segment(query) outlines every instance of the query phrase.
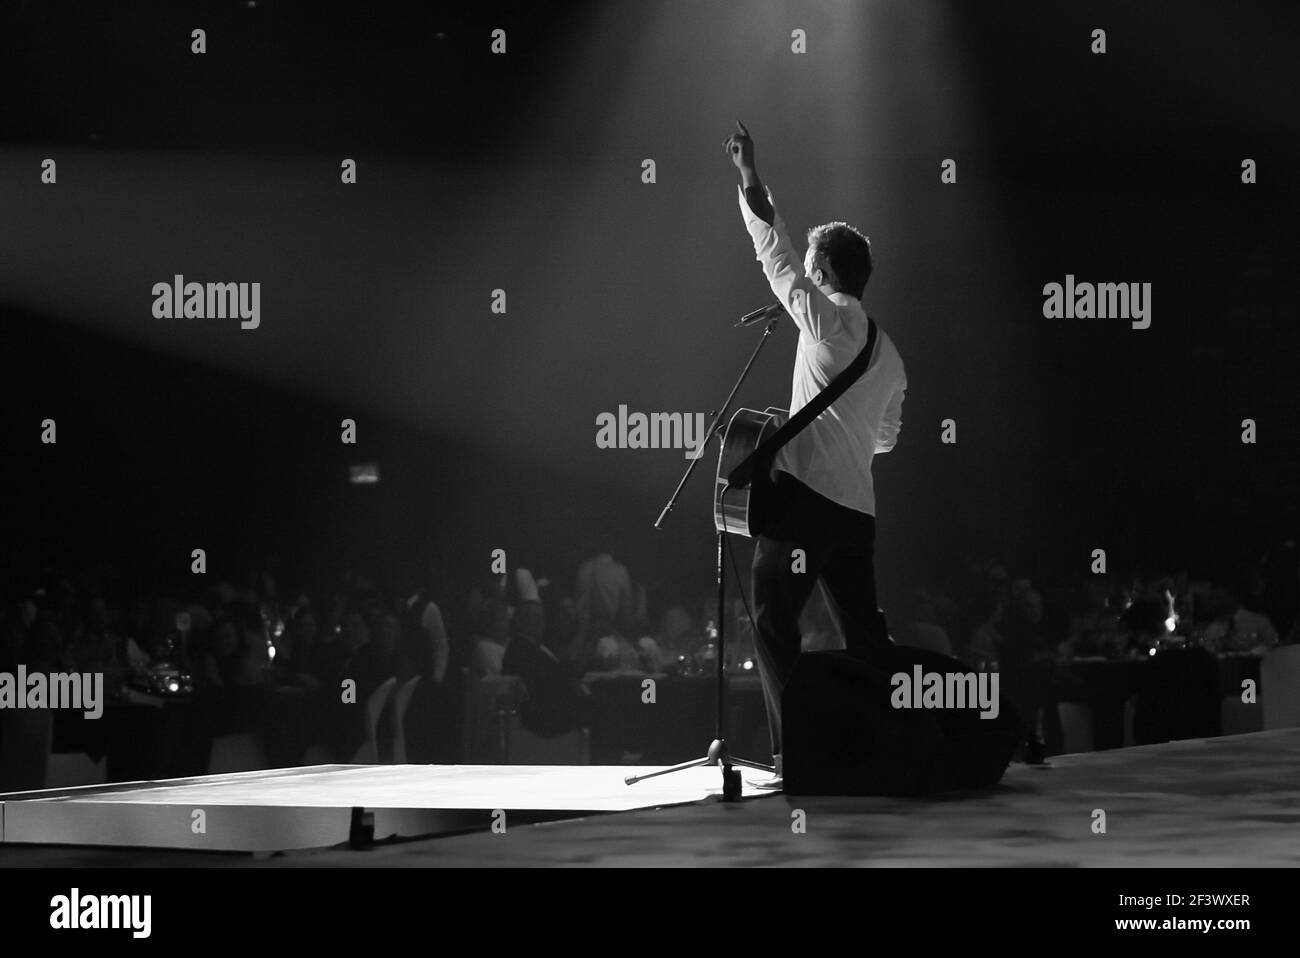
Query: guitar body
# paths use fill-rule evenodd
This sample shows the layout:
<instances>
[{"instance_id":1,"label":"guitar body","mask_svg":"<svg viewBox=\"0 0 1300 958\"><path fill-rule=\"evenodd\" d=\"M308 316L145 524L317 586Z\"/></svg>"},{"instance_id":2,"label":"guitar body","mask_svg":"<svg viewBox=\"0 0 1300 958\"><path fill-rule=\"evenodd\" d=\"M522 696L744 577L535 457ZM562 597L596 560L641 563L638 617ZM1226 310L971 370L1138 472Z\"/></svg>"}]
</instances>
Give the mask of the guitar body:
<instances>
[{"instance_id":1,"label":"guitar body","mask_svg":"<svg viewBox=\"0 0 1300 958\"><path fill-rule=\"evenodd\" d=\"M750 485L744 489L728 489L723 497L722 491L731 472L787 420L788 411L770 407L762 412L746 408L736 410L728 424L721 447L714 496L714 513L715 529L752 538L761 533L768 520L775 491L768 469L757 469Z\"/></svg>"}]
</instances>

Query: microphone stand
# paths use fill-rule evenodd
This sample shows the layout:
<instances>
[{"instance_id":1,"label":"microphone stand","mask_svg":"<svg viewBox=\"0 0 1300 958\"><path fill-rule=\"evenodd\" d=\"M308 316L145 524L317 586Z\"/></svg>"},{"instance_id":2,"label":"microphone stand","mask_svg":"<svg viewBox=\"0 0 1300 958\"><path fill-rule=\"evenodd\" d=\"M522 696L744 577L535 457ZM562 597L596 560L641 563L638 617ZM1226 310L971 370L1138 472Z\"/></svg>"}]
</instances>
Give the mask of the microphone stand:
<instances>
[{"instance_id":1,"label":"microphone stand","mask_svg":"<svg viewBox=\"0 0 1300 958\"><path fill-rule=\"evenodd\" d=\"M725 654L725 625L727 617L725 603L725 529L716 522L717 645L715 657L716 678L715 701L715 734L705 756L652 772L625 778L625 784L631 785L644 780L696 767L716 765L721 769L723 780L722 801L727 802L740 801L743 782L736 766L771 772L775 771L773 766L731 756L726 740L725 699L726 695ZM720 446L723 439L721 425L736 395L774 329L782 313L777 313L767 323L762 335L735 383L705 434L710 439L717 435ZM701 440L700 454L691 460L677 486L654 524L660 530L703 455L703 445L706 440ZM725 485L717 494L723 497L730 487Z\"/></svg>"}]
</instances>

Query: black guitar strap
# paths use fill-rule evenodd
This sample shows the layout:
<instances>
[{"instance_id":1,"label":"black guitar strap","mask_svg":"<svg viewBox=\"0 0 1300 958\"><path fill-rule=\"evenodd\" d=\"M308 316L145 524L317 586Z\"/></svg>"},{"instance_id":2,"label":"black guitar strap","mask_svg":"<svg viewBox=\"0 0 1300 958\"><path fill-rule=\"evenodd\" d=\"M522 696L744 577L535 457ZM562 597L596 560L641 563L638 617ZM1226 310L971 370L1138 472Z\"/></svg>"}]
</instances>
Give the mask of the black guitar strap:
<instances>
[{"instance_id":1,"label":"black guitar strap","mask_svg":"<svg viewBox=\"0 0 1300 958\"><path fill-rule=\"evenodd\" d=\"M820 392L736 466L728 477L728 487L741 490L749 486L759 465L771 463L779 450L823 412L855 382L860 378L869 366L877 339L877 325L868 315L869 330L866 345L854 360L846 367Z\"/></svg>"}]
</instances>

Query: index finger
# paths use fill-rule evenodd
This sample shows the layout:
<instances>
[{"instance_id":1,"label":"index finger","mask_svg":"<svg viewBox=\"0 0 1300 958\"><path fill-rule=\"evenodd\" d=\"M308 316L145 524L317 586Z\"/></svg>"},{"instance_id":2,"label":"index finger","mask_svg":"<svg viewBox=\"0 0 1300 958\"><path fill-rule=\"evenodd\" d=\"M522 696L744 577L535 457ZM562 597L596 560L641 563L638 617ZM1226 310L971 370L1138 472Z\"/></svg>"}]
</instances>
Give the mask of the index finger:
<instances>
[{"instance_id":1,"label":"index finger","mask_svg":"<svg viewBox=\"0 0 1300 958\"><path fill-rule=\"evenodd\" d=\"M737 127L741 134L748 137L749 135L747 130L741 122L737 118L736 123Z\"/></svg>"}]
</instances>

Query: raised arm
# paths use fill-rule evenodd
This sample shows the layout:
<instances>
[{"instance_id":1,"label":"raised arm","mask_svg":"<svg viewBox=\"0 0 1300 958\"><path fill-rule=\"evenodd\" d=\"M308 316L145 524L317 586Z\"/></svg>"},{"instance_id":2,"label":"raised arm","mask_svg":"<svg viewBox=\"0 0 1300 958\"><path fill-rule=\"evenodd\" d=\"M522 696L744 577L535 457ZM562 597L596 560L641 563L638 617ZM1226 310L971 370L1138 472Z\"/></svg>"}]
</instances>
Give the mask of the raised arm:
<instances>
[{"instance_id":1,"label":"raised arm","mask_svg":"<svg viewBox=\"0 0 1300 958\"><path fill-rule=\"evenodd\" d=\"M741 173L742 183L745 198L752 212L769 226L774 225L775 211L756 171L753 140L744 126L737 120L737 133L728 136L724 142L724 146L732 157L733 163Z\"/></svg>"},{"instance_id":2,"label":"raised arm","mask_svg":"<svg viewBox=\"0 0 1300 958\"><path fill-rule=\"evenodd\" d=\"M824 332L834 320L835 308L825 296L821 295L805 273L801 258L795 253L783 221L774 208L769 190L762 183L755 167L753 141L745 127L737 121L737 131L724 139L724 146L741 175L742 213L754 244L756 258L762 265L770 287L804 334L816 342L824 338Z\"/></svg>"}]
</instances>

